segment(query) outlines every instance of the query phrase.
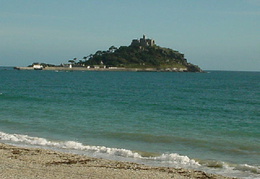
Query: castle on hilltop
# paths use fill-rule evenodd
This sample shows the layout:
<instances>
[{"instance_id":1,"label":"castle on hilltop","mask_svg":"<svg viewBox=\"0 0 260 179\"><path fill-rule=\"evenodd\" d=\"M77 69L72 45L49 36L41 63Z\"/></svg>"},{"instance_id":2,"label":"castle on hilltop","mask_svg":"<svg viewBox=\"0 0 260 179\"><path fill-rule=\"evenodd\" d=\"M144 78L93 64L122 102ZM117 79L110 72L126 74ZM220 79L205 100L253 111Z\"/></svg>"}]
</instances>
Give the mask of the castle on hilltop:
<instances>
[{"instance_id":1,"label":"castle on hilltop","mask_svg":"<svg viewBox=\"0 0 260 179\"><path fill-rule=\"evenodd\" d=\"M131 45L132 46L138 46L142 47L153 46L155 45L155 41L152 39L146 39L146 37L144 34L142 39L141 37L140 40L136 39L133 39Z\"/></svg>"}]
</instances>

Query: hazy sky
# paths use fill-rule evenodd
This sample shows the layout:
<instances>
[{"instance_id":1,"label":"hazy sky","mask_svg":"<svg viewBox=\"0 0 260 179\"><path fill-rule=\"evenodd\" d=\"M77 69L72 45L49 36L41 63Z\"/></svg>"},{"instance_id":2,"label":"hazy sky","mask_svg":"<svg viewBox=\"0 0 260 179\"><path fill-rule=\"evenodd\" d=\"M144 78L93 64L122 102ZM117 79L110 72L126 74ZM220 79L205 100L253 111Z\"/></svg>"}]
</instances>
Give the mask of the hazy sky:
<instances>
[{"instance_id":1,"label":"hazy sky","mask_svg":"<svg viewBox=\"0 0 260 179\"><path fill-rule=\"evenodd\" d=\"M106 50L113 45L117 47L130 45L132 39L139 38L144 34L149 38L153 38L159 46L171 48L184 53L188 61L201 67L205 70L239 70L260 71L260 0L13 0L0 0L0 66L26 66L35 62L42 62L56 64L65 63L70 59L74 57L81 58L99 50Z\"/></svg>"}]
</instances>

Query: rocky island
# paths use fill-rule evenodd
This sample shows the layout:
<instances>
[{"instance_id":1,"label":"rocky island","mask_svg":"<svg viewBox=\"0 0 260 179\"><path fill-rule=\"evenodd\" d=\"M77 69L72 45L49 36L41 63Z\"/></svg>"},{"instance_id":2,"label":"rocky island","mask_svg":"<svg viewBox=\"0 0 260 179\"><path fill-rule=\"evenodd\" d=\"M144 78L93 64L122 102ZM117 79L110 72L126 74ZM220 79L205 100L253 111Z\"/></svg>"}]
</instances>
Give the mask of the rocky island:
<instances>
[{"instance_id":1,"label":"rocky island","mask_svg":"<svg viewBox=\"0 0 260 179\"><path fill-rule=\"evenodd\" d=\"M153 39L147 39L144 34L143 37L139 39L134 39L129 46L121 46L118 48L112 45L107 51L98 51L94 54L90 54L77 62L77 58L68 61L71 64L63 64L59 66L48 65L44 64L34 64L28 67L16 67L16 69L32 69L55 70L83 70L116 71L161 71L184 72L203 72L201 68L188 62L182 53L171 49L158 46Z\"/></svg>"}]
</instances>

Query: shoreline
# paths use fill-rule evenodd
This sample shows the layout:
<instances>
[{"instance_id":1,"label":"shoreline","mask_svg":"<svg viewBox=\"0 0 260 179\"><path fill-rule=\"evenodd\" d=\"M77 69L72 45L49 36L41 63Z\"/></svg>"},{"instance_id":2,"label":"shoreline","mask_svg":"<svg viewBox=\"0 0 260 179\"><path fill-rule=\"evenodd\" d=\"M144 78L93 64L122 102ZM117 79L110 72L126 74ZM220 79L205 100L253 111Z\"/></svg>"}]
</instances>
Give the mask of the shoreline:
<instances>
[{"instance_id":1,"label":"shoreline","mask_svg":"<svg viewBox=\"0 0 260 179\"><path fill-rule=\"evenodd\" d=\"M59 178L76 178L74 179L83 178L98 178L119 179L142 178L156 179L160 178L164 179L171 178L184 179L188 178L215 179L232 179L229 177L225 177L220 175L210 174L200 171L166 167L154 167L136 163L115 161L104 159L88 157L83 155L73 154L38 148L28 148L18 147L2 143L0 143L0 179L19 178L19 179L42 178L52 179Z\"/></svg>"},{"instance_id":2,"label":"shoreline","mask_svg":"<svg viewBox=\"0 0 260 179\"><path fill-rule=\"evenodd\" d=\"M139 72L190 72L185 70L179 69L169 68L165 69L149 68L121 68L117 67L113 68L95 68L77 67L71 67L73 68L65 67L47 67L40 69L34 69L34 67L14 67L14 69L19 70L32 70L55 71L122 71Z\"/></svg>"}]
</instances>

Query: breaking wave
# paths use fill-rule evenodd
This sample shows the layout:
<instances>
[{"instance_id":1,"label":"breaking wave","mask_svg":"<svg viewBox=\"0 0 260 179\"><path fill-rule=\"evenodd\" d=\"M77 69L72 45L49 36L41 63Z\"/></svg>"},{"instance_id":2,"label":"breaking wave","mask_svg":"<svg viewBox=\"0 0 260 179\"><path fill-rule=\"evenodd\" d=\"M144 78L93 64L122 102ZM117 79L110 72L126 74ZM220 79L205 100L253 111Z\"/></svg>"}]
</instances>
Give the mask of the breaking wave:
<instances>
[{"instance_id":1,"label":"breaking wave","mask_svg":"<svg viewBox=\"0 0 260 179\"><path fill-rule=\"evenodd\" d=\"M96 146L84 145L81 143L73 141L58 142L54 141L50 141L44 138L34 137L29 136L27 135L13 134L9 134L2 132L0 132L0 140L13 142L36 146L42 146L54 148L58 149L77 150L84 151L92 153L97 153L110 155L128 158L130 158L153 161L159 161L165 163L174 164L177 166L181 166L185 165L190 166L200 166L200 164L194 160L186 156L182 156L178 154L163 154L159 156L153 157L155 156L142 156L140 153L125 149L113 148L111 148L103 146Z\"/></svg>"},{"instance_id":2,"label":"breaking wave","mask_svg":"<svg viewBox=\"0 0 260 179\"><path fill-rule=\"evenodd\" d=\"M259 177L260 171L260 166L253 166L245 164L232 164L220 161L206 160L197 160L191 159L187 156L183 156L176 153L167 154L151 155L143 155L143 152L135 152L127 149L111 148L103 146L95 146L85 145L81 143L73 141L51 141L44 138L32 137L27 135L15 134L8 134L0 131L0 141L4 142L8 142L12 144L25 145L47 148L69 151L70 152L75 151L73 152L79 151L78 154L85 154L90 155L113 159L118 159L119 156L124 160L137 162L147 164L153 165L153 161L161 166L189 168L201 170L208 172L220 174L233 176L237 176L241 178L255 178ZM246 176L243 176L245 172L250 174Z\"/></svg>"}]
</instances>

